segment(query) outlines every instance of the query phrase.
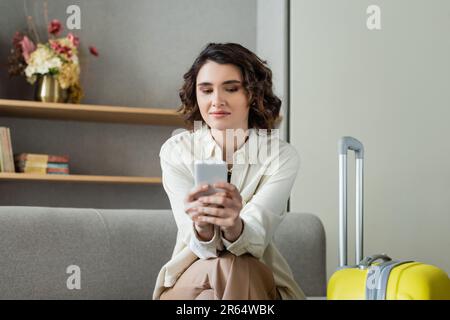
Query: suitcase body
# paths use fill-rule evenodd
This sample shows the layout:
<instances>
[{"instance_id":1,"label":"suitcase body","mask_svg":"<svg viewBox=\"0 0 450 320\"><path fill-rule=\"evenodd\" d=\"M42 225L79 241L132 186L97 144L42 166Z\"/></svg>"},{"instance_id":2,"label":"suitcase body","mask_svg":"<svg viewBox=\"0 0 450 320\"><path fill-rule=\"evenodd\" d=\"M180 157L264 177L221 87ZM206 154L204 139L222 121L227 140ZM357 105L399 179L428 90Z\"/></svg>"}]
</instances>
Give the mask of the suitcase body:
<instances>
[{"instance_id":1,"label":"suitcase body","mask_svg":"<svg viewBox=\"0 0 450 320\"><path fill-rule=\"evenodd\" d=\"M339 268L330 278L327 288L327 299L336 300L450 300L450 280L446 272L435 266L413 261L395 261L383 253L363 258L363 162L364 152L362 144L356 139L349 137L343 137L339 143L339 166L340 170L339 179L340 200L339 221ZM356 263L352 266L347 265L347 182L346 178L347 154L348 149L355 151L356 155L356 190L356 221Z\"/></svg>"},{"instance_id":2,"label":"suitcase body","mask_svg":"<svg viewBox=\"0 0 450 320\"><path fill-rule=\"evenodd\" d=\"M364 300L368 299L379 300L450 300L450 288L449 279L446 273L442 270L434 266L425 264L418 262L406 262L393 268L390 272L387 283L377 286L375 281L371 281L369 269L363 269L356 267L344 268L334 273L330 279L327 290L327 299L334 300ZM370 295L370 288L373 288L378 294Z\"/></svg>"}]
</instances>

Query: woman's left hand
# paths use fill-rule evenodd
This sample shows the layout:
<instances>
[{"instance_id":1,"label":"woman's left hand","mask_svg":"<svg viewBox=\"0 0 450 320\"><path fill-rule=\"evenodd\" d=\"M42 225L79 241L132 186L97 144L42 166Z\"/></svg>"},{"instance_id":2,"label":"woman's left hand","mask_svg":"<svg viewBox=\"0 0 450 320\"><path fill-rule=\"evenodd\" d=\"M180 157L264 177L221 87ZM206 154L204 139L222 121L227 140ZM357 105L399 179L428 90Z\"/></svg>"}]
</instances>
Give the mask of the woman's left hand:
<instances>
[{"instance_id":1,"label":"woman's left hand","mask_svg":"<svg viewBox=\"0 0 450 320\"><path fill-rule=\"evenodd\" d=\"M232 242L238 238L242 232L243 227L243 223L240 217L240 212L242 208L242 198L237 188L232 184L225 182L218 182L213 185L214 188L223 189L225 192L219 192L213 195L201 197L197 200L205 206L198 207L197 211L199 215L198 220L221 226L220 227L223 232L226 239ZM212 204L216 207L211 207Z\"/></svg>"}]
</instances>

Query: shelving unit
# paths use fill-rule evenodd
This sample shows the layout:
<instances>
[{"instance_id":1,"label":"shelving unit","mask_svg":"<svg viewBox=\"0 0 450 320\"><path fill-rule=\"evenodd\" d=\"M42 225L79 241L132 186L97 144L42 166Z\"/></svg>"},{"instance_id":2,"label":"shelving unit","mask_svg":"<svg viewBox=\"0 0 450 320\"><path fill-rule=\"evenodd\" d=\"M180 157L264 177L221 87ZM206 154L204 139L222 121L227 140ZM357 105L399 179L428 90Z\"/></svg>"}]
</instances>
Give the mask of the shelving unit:
<instances>
[{"instance_id":1,"label":"shelving unit","mask_svg":"<svg viewBox=\"0 0 450 320\"><path fill-rule=\"evenodd\" d=\"M49 119L98 122L140 124L166 126L180 126L184 127L183 121L174 109L142 108L112 106L76 104L54 103L45 103L33 101L12 100L0 99L0 116L7 117L19 117Z\"/></svg>"},{"instance_id":2,"label":"shelving unit","mask_svg":"<svg viewBox=\"0 0 450 320\"><path fill-rule=\"evenodd\" d=\"M38 181L61 182L69 182L92 183L102 183L125 184L161 184L161 177L144 177L122 176L108 176L86 175L74 175L42 174L18 173L8 173L2 172L0 175L0 181L23 181L27 180Z\"/></svg>"},{"instance_id":3,"label":"shelving unit","mask_svg":"<svg viewBox=\"0 0 450 320\"><path fill-rule=\"evenodd\" d=\"M0 117L10 117L29 118L99 122L136 124L185 127L181 118L174 109L142 108L112 106L96 105L53 103L47 103L32 101L0 99ZM161 177L114 176L86 175L71 174L67 175L30 174L26 173L10 173L0 172L0 181L41 181L62 182L95 183L134 184L161 184Z\"/></svg>"}]
</instances>

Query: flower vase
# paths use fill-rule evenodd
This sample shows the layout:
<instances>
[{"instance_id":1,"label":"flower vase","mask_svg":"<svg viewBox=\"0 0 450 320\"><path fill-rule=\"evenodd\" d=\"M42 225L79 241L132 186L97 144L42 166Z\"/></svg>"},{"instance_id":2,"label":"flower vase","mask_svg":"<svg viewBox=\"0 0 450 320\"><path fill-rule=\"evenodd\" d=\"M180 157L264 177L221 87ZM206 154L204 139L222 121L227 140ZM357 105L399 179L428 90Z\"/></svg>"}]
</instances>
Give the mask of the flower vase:
<instances>
[{"instance_id":1,"label":"flower vase","mask_svg":"<svg viewBox=\"0 0 450 320\"><path fill-rule=\"evenodd\" d=\"M42 76L38 76L35 86L35 100L43 102L54 102L65 103L68 101L69 97L68 89L62 89L56 77L51 75L44 75Z\"/></svg>"}]
</instances>

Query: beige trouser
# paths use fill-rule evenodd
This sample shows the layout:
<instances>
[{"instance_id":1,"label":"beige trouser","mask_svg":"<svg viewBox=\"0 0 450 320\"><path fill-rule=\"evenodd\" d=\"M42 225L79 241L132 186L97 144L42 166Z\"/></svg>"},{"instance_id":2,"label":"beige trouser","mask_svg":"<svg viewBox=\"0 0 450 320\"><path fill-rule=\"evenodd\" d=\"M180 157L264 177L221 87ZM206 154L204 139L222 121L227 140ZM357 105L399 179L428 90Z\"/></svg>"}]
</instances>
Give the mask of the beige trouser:
<instances>
[{"instance_id":1,"label":"beige trouser","mask_svg":"<svg viewBox=\"0 0 450 320\"><path fill-rule=\"evenodd\" d=\"M174 286L165 290L160 297L161 300L192 300L196 299L201 300L271 300L280 299L275 284L271 269L254 257L249 254L245 254L240 256L236 256L227 251L223 251L217 258L209 259L200 259L194 262L178 279Z\"/></svg>"}]
</instances>

